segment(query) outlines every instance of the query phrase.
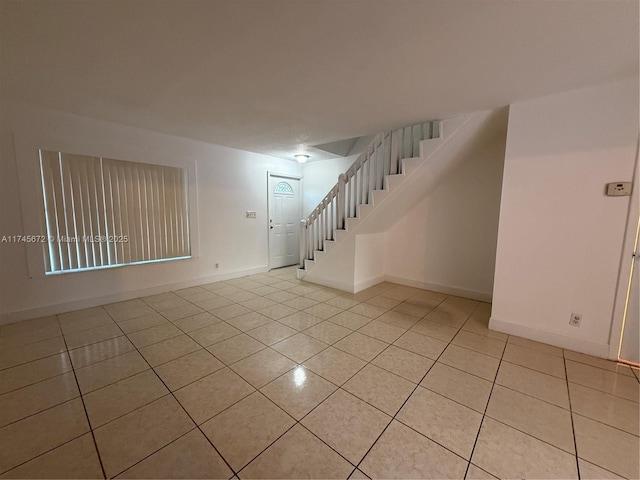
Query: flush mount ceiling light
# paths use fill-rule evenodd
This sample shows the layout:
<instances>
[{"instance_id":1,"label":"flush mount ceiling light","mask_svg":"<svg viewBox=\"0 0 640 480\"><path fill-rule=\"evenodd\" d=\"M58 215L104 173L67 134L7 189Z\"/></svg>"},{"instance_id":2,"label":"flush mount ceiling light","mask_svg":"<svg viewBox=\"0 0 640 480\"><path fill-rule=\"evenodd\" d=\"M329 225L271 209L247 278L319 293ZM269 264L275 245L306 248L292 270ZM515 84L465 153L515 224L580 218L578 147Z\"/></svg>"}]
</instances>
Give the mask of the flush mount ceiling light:
<instances>
[{"instance_id":1,"label":"flush mount ceiling light","mask_svg":"<svg viewBox=\"0 0 640 480\"><path fill-rule=\"evenodd\" d=\"M298 163L303 164L307 162L309 160L310 156L305 154L298 154L294 156Z\"/></svg>"}]
</instances>

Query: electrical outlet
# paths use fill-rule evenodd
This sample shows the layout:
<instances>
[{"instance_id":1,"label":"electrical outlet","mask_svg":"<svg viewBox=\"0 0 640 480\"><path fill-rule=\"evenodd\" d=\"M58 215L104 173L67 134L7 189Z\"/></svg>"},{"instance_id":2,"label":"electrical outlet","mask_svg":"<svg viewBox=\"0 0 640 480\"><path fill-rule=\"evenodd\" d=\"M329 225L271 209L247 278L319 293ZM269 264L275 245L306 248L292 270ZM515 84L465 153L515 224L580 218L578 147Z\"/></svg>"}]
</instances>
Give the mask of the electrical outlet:
<instances>
[{"instance_id":1,"label":"electrical outlet","mask_svg":"<svg viewBox=\"0 0 640 480\"><path fill-rule=\"evenodd\" d=\"M581 323L582 319L582 315L578 313L572 313L569 322L570 325L577 327L579 327Z\"/></svg>"},{"instance_id":2,"label":"electrical outlet","mask_svg":"<svg viewBox=\"0 0 640 480\"><path fill-rule=\"evenodd\" d=\"M216 269L219 268L219 263L216 262L214 265Z\"/></svg>"},{"instance_id":3,"label":"electrical outlet","mask_svg":"<svg viewBox=\"0 0 640 480\"><path fill-rule=\"evenodd\" d=\"M632 186L632 182L616 182L607 184L606 195L609 196L627 196L631 195Z\"/></svg>"},{"instance_id":4,"label":"electrical outlet","mask_svg":"<svg viewBox=\"0 0 640 480\"><path fill-rule=\"evenodd\" d=\"M256 218L256 211L246 211L246 218Z\"/></svg>"}]
</instances>

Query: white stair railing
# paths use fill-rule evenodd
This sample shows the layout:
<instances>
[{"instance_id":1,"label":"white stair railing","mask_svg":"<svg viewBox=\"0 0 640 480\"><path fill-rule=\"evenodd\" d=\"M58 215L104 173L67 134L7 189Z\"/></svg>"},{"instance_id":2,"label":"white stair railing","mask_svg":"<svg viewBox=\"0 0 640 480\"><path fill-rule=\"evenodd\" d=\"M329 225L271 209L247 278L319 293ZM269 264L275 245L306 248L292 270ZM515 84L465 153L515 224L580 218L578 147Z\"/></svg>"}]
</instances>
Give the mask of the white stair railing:
<instances>
[{"instance_id":1,"label":"white stair railing","mask_svg":"<svg viewBox=\"0 0 640 480\"><path fill-rule=\"evenodd\" d=\"M370 203L373 190L383 190L385 176L402 174L402 159L420 156L420 142L427 139L438 138L440 134L440 121L432 121L377 134L367 148L349 168L346 172L340 175L337 183L305 220L301 220L300 245L301 267L304 268L304 259L313 260L316 251L324 251L326 240L334 240L335 231L344 229L347 218L357 217L359 205Z\"/></svg>"}]
</instances>

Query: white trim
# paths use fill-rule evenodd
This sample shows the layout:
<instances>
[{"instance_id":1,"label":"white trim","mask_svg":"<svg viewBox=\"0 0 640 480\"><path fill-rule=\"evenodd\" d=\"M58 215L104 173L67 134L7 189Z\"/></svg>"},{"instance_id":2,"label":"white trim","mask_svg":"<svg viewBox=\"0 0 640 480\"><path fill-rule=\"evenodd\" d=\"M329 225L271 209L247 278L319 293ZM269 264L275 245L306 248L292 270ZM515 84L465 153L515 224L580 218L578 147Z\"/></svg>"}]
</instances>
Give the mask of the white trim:
<instances>
[{"instance_id":1,"label":"white trim","mask_svg":"<svg viewBox=\"0 0 640 480\"><path fill-rule=\"evenodd\" d=\"M298 189L298 207L299 212L298 215L302 220L302 213L303 205L302 196L303 176L294 174L282 173L267 170L267 183L266 187L267 193L267 208L266 215L267 223L266 221L267 231L267 253L268 269L271 270L271 258L270 251L271 247L270 242L270 222L268 221L270 218L271 196L271 190L269 184L270 177L274 177L299 180ZM288 266L278 267L279 268L283 268Z\"/></svg>"},{"instance_id":2,"label":"white trim","mask_svg":"<svg viewBox=\"0 0 640 480\"><path fill-rule=\"evenodd\" d=\"M0 325L72 311L87 308L103 305L110 303L128 300L145 296L187 288L250 275L268 272L269 270L267 266L262 266L251 269L243 270L219 275L204 277L198 279L168 284L106 296L89 298L13 312L4 313L0 314Z\"/></svg>"},{"instance_id":3,"label":"white trim","mask_svg":"<svg viewBox=\"0 0 640 480\"><path fill-rule=\"evenodd\" d=\"M346 282L336 282L328 279L320 278L309 278L310 274L308 272L304 277L304 281L310 283L328 287L340 290L351 293L355 293L353 284Z\"/></svg>"},{"instance_id":4,"label":"white trim","mask_svg":"<svg viewBox=\"0 0 640 480\"><path fill-rule=\"evenodd\" d=\"M353 285L353 293L357 293L361 291L385 281L386 276L382 275L371 279L358 282Z\"/></svg>"},{"instance_id":5,"label":"white trim","mask_svg":"<svg viewBox=\"0 0 640 480\"><path fill-rule=\"evenodd\" d=\"M433 291L437 292L491 303L492 299L492 294L455 287L437 284L389 275L385 275L384 280L389 282Z\"/></svg>"},{"instance_id":6,"label":"white trim","mask_svg":"<svg viewBox=\"0 0 640 480\"><path fill-rule=\"evenodd\" d=\"M617 360L622 340L623 332L623 320L629 286L631 272L634 266L632 257L638 223L638 205L640 205L640 162L639 158L640 144L640 135L637 142L633 181L632 194L630 198L625 229L625 234L621 253L620 266L612 315L610 336L608 358L613 360Z\"/></svg>"},{"instance_id":7,"label":"white trim","mask_svg":"<svg viewBox=\"0 0 640 480\"><path fill-rule=\"evenodd\" d=\"M497 319L492 316L489 322L489 329L495 331L517 336L547 344L602 358L607 358L609 350L609 345L605 344L598 344L588 341L562 335L552 332L544 330L536 329Z\"/></svg>"}]
</instances>

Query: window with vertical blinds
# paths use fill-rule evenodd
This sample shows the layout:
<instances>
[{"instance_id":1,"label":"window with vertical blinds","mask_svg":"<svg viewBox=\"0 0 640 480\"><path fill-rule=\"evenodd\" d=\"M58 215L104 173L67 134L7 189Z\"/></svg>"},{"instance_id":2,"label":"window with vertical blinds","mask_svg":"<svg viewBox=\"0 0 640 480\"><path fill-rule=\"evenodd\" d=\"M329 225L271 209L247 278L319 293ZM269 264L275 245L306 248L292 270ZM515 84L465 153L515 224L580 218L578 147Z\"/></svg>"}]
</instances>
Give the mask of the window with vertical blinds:
<instances>
[{"instance_id":1,"label":"window with vertical blinds","mask_svg":"<svg viewBox=\"0 0 640 480\"><path fill-rule=\"evenodd\" d=\"M50 274L190 257L187 171L179 168L40 150L40 163L47 239L45 255L45 271Z\"/></svg>"}]
</instances>

